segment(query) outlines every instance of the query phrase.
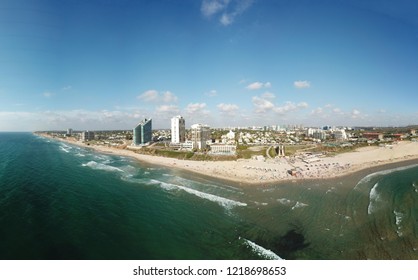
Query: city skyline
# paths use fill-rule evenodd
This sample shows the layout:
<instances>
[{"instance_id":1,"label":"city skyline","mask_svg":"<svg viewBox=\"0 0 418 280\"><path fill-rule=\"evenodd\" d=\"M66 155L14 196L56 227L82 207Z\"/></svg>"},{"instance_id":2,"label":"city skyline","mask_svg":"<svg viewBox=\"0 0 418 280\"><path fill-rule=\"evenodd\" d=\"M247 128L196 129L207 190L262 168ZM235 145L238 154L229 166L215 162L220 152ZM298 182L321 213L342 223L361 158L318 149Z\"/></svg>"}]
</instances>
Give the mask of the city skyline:
<instances>
[{"instance_id":1,"label":"city skyline","mask_svg":"<svg viewBox=\"0 0 418 280\"><path fill-rule=\"evenodd\" d=\"M418 116L418 51L418 5L410 1L321 1L193 0L177 1L63 1L58 4L51 0L23 1L6 1L0 2L0 74L0 131L27 131L75 128L82 130L119 129L132 129L141 119L152 118L155 129L170 127L170 118L180 114L190 123L204 123L212 127L300 124L307 126L337 125L344 126L403 126L417 124Z\"/></svg>"}]
</instances>

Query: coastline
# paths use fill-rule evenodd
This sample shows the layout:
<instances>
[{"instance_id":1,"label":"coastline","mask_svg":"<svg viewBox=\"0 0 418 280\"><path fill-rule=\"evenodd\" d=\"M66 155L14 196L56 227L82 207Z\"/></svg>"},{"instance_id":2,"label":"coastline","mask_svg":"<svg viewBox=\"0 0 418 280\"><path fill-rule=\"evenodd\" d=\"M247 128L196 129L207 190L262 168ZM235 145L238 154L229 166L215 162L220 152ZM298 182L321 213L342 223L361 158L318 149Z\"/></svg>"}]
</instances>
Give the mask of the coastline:
<instances>
[{"instance_id":1,"label":"coastline","mask_svg":"<svg viewBox=\"0 0 418 280\"><path fill-rule=\"evenodd\" d=\"M333 157L323 157L317 162L308 164L302 161L296 161L291 163L284 159L260 161L251 159L241 159L234 161L200 161L182 160L157 156L139 154L130 150L98 145L89 145L70 139L55 138L45 134L36 134L42 137L49 138L86 148L90 148L98 152L120 156L130 157L142 162L186 171L207 177L211 177L240 184L251 185L267 185L289 181L306 180L332 179L346 176L358 172L394 164L401 164L418 160L418 142L401 142L390 147L380 147L372 146L360 148L352 152L337 155ZM292 169L298 170L298 176L292 176L287 172Z\"/></svg>"}]
</instances>

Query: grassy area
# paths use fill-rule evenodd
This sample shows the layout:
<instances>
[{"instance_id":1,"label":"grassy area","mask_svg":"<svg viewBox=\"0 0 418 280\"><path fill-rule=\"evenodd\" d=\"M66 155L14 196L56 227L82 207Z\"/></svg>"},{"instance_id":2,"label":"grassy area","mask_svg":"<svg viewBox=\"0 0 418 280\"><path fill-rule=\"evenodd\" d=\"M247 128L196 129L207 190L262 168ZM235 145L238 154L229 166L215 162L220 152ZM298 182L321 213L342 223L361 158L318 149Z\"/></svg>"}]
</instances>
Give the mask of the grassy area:
<instances>
[{"instance_id":1,"label":"grassy area","mask_svg":"<svg viewBox=\"0 0 418 280\"><path fill-rule=\"evenodd\" d=\"M238 146L237 147L237 158L240 158L249 159L253 156L263 155L264 156L266 155L266 151L268 147L262 146L257 147L253 147L241 145L240 145ZM256 148L258 149L253 149Z\"/></svg>"},{"instance_id":2,"label":"grassy area","mask_svg":"<svg viewBox=\"0 0 418 280\"><path fill-rule=\"evenodd\" d=\"M329 156L335 156L335 155L344 153L351 152L358 148L366 146L368 146L367 142L363 144L360 144L354 145L350 147L346 147L334 146L336 147L331 146L319 145L314 149L310 150L313 152L322 152Z\"/></svg>"},{"instance_id":3,"label":"grassy area","mask_svg":"<svg viewBox=\"0 0 418 280\"><path fill-rule=\"evenodd\" d=\"M285 155L288 156L292 156L296 153L309 148L312 146L310 145L285 145Z\"/></svg>"},{"instance_id":4,"label":"grassy area","mask_svg":"<svg viewBox=\"0 0 418 280\"><path fill-rule=\"evenodd\" d=\"M145 147L137 151L137 153L144 154L159 156L178 159L183 160L206 161L229 160L235 160L238 158L235 156L216 156L210 155L203 153L197 153L190 151L177 151L173 150L155 149L147 147Z\"/></svg>"}]
</instances>

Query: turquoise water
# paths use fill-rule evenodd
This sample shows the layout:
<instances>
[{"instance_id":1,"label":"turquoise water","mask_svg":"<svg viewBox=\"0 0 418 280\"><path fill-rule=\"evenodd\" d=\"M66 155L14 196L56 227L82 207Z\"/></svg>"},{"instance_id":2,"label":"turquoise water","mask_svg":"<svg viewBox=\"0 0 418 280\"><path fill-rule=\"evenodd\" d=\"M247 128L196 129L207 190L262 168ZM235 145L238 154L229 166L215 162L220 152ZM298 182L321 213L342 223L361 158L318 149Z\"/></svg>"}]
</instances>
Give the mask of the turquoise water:
<instances>
[{"instance_id":1,"label":"turquoise water","mask_svg":"<svg viewBox=\"0 0 418 280\"><path fill-rule=\"evenodd\" d=\"M101 154L91 150L39 137L29 133L0 133L0 259L272 259L278 258L293 259L418 259L418 189L418 166L413 166L372 174L359 174L341 179L322 181L289 182L270 186L243 186L205 178L175 170L141 163L130 158Z\"/></svg>"}]
</instances>

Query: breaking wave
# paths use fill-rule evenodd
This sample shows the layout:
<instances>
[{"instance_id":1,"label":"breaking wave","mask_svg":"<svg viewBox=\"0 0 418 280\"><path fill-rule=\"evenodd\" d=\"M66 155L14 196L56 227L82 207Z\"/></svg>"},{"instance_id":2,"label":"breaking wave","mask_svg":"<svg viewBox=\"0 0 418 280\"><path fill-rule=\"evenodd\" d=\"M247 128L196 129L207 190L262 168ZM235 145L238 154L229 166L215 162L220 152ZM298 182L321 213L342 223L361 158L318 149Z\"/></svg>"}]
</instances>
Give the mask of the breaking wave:
<instances>
[{"instance_id":1,"label":"breaking wave","mask_svg":"<svg viewBox=\"0 0 418 280\"><path fill-rule=\"evenodd\" d=\"M91 161L85 164L82 164L82 166L89 167L96 170L101 170L113 172L124 172L122 169L115 167L93 161Z\"/></svg>"},{"instance_id":2,"label":"breaking wave","mask_svg":"<svg viewBox=\"0 0 418 280\"><path fill-rule=\"evenodd\" d=\"M401 224L405 216L405 214L401 212L396 211L394 210L393 212L395 216L395 221L397 228L397 233L399 237L402 237L403 235L402 228Z\"/></svg>"},{"instance_id":3,"label":"breaking wave","mask_svg":"<svg viewBox=\"0 0 418 280\"><path fill-rule=\"evenodd\" d=\"M271 260L283 260L283 259L272 251L265 248L251 241L244 238L243 239L244 241L247 246L251 248L251 250L260 256Z\"/></svg>"},{"instance_id":4,"label":"breaking wave","mask_svg":"<svg viewBox=\"0 0 418 280\"><path fill-rule=\"evenodd\" d=\"M292 206L291 209L292 210L299 208L306 207L310 205L297 201L295 201L285 198L281 198L276 200L278 201L278 202L286 206Z\"/></svg>"},{"instance_id":5,"label":"breaking wave","mask_svg":"<svg viewBox=\"0 0 418 280\"><path fill-rule=\"evenodd\" d=\"M203 192L190 188L183 186L168 183L162 182L154 179L150 179L152 180L149 180L151 184L159 184L163 189L170 190L174 190L176 189L184 191L188 193L207 200L217 203L222 206L228 209L238 206L243 207L248 205L245 203L226 198L211 194Z\"/></svg>"},{"instance_id":6,"label":"breaking wave","mask_svg":"<svg viewBox=\"0 0 418 280\"><path fill-rule=\"evenodd\" d=\"M306 207L310 205L300 202L297 201L296 203L292 208L292 210L299 208Z\"/></svg>"},{"instance_id":7,"label":"breaking wave","mask_svg":"<svg viewBox=\"0 0 418 280\"><path fill-rule=\"evenodd\" d=\"M70 152L71 147L70 147L66 145L65 146L61 146L59 147L61 151L68 153Z\"/></svg>"},{"instance_id":8,"label":"breaking wave","mask_svg":"<svg viewBox=\"0 0 418 280\"><path fill-rule=\"evenodd\" d=\"M407 170L413 168L418 167L418 164L414 164L412 165L399 167L391 169L380 171L370 174L366 176L359 181L354 188L356 191L360 185L370 182L372 179L378 176L387 175L394 172Z\"/></svg>"},{"instance_id":9,"label":"breaking wave","mask_svg":"<svg viewBox=\"0 0 418 280\"><path fill-rule=\"evenodd\" d=\"M380 200L380 198L377 189L379 185L379 183L376 183L370 191L369 198L368 213L369 215L373 213L376 210L377 204Z\"/></svg>"}]
</instances>

